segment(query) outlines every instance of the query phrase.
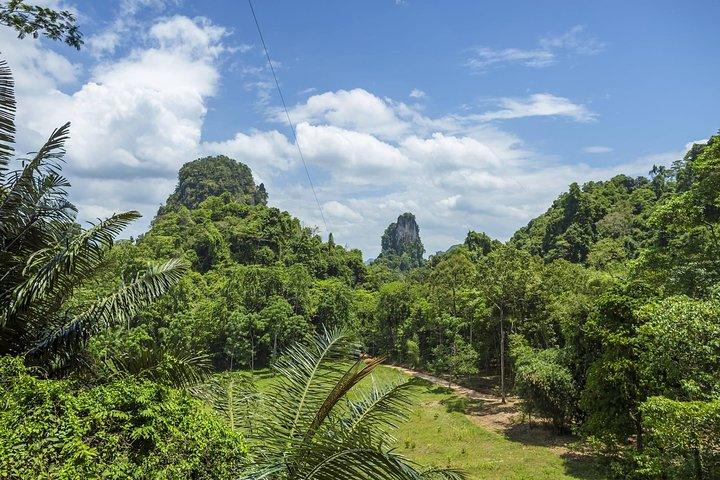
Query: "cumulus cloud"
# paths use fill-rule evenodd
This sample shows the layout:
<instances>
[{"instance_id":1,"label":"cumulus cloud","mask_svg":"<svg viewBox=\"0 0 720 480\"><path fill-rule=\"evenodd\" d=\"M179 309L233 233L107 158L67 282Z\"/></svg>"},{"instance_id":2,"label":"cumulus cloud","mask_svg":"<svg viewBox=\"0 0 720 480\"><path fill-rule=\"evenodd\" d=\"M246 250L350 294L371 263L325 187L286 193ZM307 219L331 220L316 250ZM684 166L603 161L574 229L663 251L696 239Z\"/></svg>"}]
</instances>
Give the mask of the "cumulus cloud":
<instances>
[{"instance_id":1,"label":"cumulus cloud","mask_svg":"<svg viewBox=\"0 0 720 480\"><path fill-rule=\"evenodd\" d=\"M588 34L583 25L576 25L561 35L544 37L539 40L536 48L493 48L486 46L476 46L467 50L468 55L463 64L476 73L483 73L493 68L510 65L517 65L536 68L546 67L557 63L562 56L579 55L596 55L604 50L605 44L593 36Z\"/></svg>"},{"instance_id":2,"label":"cumulus cloud","mask_svg":"<svg viewBox=\"0 0 720 480\"><path fill-rule=\"evenodd\" d=\"M354 223L363 221L363 216L351 208L335 200L324 203L323 208L324 212L334 221L343 223L347 222Z\"/></svg>"},{"instance_id":3,"label":"cumulus cloud","mask_svg":"<svg viewBox=\"0 0 720 480\"><path fill-rule=\"evenodd\" d=\"M157 209L174 187L179 167L184 163L208 151L220 149L235 153L259 172L282 171L294 161L289 152L292 145L277 131L241 133L221 144L205 143L201 140L207 99L215 95L220 77L218 62L225 49L226 31L205 19L174 16L157 21L149 29L141 44L145 44L112 61L99 61L86 75L80 86L69 92L63 91L78 82L80 68L43 46L40 40L26 39L19 41L2 29L0 35L4 45L9 45L7 58L17 82L19 151L35 150L53 129L67 121L72 121L71 136L67 145L68 162L64 169L73 184L72 199L78 206L80 219L87 220L109 212L130 209L140 210L146 218L129 233L142 232Z\"/></svg>"},{"instance_id":4,"label":"cumulus cloud","mask_svg":"<svg viewBox=\"0 0 720 480\"><path fill-rule=\"evenodd\" d=\"M363 89L358 88L351 90L340 90L311 96L306 102L290 109L290 116L294 122L299 123L327 124L359 131L388 138L397 137L407 132L408 126L399 116L391 104ZM281 122L285 121L284 112L274 108L271 112L271 118Z\"/></svg>"},{"instance_id":5,"label":"cumulus cloud","mask_svg":"<svg viewBox=\"0 0 720 480\"><path fill-rule=\"evenodd\" d=\"M223 57L229 53L227 31L205 19L176 16L154 21L137 46L111 60L101 60L83 70L31 38L21 42L0 29L0 37L18 84L19 109L18 116L21 150L33 150L55 127L71 119L73 124L66 171L72 182L71 198L80 208L80 219L93 219L119 210L138 209L146 216L129 234L141 233L175 184L179 167L191 159L210 154L226 154L251 166L257 181L266 182L272 204L288 210L311 226L323 224L284 119L268 95L263 113L269 122L266 128L239 132L211 142L202 139L209 99L217 94ZM362 248L367 257L377 255L382 230L404 210L416 213L427 250L431 253L462 241L468 229L483 230L494 236L504 238L545 208L571 182L607 178L616 173L642 174L657 162L670 162L683 153L673 152L634 160L609 167L564 164L527 146L518 136L494 124L495 120L537 116L556 116L582 122L595 118L585 106L546 92L523 98L499 98L497 109L486 112L430 116L417 107L358 88L318 93L291 107L291 116L297 124L298 143L303 151L330 229L338 242ZM262 81L263 67L257 67L256 81Z\"/></svg>"},{"instance_id":6,"label":"cumulus cloud","mask_svg":"<svg viewBox=\"0 0 720 480\"><path fill-rule=\"evenodd\" d=\"M144 22L138 21L138 15L145 9L150 9L156 11L162 11L169 1L163 0L121 0L117 8L117 16L104 28L86 38L85 42L91 54L97 58L104 57L111 55L121 46L121 44L129 39L139 35Z\"/></svg>"}]
</instances>

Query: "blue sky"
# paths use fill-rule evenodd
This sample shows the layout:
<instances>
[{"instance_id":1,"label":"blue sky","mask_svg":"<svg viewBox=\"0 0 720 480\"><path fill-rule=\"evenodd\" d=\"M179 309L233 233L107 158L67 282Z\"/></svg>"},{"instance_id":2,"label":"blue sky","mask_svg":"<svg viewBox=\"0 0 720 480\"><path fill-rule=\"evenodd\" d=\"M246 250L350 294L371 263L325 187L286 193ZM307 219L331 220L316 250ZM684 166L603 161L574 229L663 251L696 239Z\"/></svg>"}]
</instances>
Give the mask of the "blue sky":
<instances>
[{"instance_id":1,"label":"blue sky","mask_svg":"<svg viewBox=\"0 0 720 480\"><path fill-rule=\"evenodd\" d=\"M718 130L720 63L718 59L720 2L635 1L601 2L568 1L436 2L413 0L356 2L255 0L255 6L330 228L338 242L361 248L368 258L377 255L381 231L403 211L415 212L429 254L462 241L468 229L481 230L503 239L545 209L570 182L605 179L617 173L644 174L655 163L668 164L682 155L688 143L705 139ZM178 167L201 155L224 153L250 165L258 181L267 183L271 204L286 209L325 234L270 77L246 1L201 1L126 0L114 2L43 0L48 5L76 10L87 44L80 52L41 40L17 40L7 28L0 31L0 49L15 72L19 101L20 150L32 150L59 123L73 121L66 171L73 183L72 196L84 221L133 207L145 215L127 234L140 234L175 184Z\"/></svg>"}]
</instances>

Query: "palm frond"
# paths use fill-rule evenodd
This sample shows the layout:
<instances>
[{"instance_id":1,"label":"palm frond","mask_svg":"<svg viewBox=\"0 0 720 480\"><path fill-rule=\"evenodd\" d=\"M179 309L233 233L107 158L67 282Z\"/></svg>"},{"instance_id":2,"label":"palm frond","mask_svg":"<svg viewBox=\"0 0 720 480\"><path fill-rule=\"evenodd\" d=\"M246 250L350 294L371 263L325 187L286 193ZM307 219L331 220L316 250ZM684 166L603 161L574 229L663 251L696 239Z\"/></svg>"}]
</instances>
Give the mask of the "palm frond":
<instances>
[{"instance_id":1,"label":"palm frond","mask_svg":"<svg viewBox=\"0 0 720 480\"><path fill-rule=\"evenodd\" d=\"M10 306L0 314L0 326L4 326L12 316L34 305L45 304L46 310L56 308L68 296L72 293L72 289L83 280L91 276L102 260L105 253L113 244L115 236L132 221L140 217L139 212L131 211L114 215L98 223L74 238L66 240L64 244L51 243L48 247L42 248L31 254L24 268L25 281L15 288Z\"/></svg>"},{"instance_id":2,"label":"palm frond","mask_svg":"<svg viewBox=\"0 0 720 480\"><path fill-rule=\"evenodd\" d=\"M10 158L14 151L13 147L15 130L14 117L16 109L16 103L14 93L14 81L9 67L4 60L0 60L0 185L4 184L4 176L9 164Z\"/></svg>"},{"instance_id":3,"label":"palm frond","mask_svg":"<svg viewBox=\"0 0 720 480\"><path fill-rule=\"evenodd\" d=\"M283 379L273 389L270 396L271 402L277 403L278 408L282 408L285 415L276 418L274 428L283 433L287 439L301 440L312 424L318 411L337 382L345 373L342 362L350 358L357 348L343 330L325 330L311 342L294 344L275 364L273 369L280 374Z\"/></svg>"},{"instance_id":4,"label":"palm frond","mask_svg":"<svg viewBox=\"0 0 720 480\"><path fill-rule=\"evenodd\" d=\"M465 478L464 474L460 471L448 469L440 469L424 470L418 465L401 455L394 452L375 448L350 448L338 451L330 455L323 454L321 461L316 462L315 467L308 472L296 477L311 480L349 480L372 479L403 480L418 480L432 478L445 478L449 480L461 480ZM432 477L431 475L444 475L444 477Z\"/></svg>"},{"instance_id":5,"label":"palm frond","mask_svg":"<svg viewBox=\"0 0 720 480\"><path fill-rule=\"evenodd\" d=\"M48 358L56 355L69 356L73 354L84 345L91 335L97 332L99 328L125 322L136 315L140 309L146 306L165 293L179 280L186 269L185 264L178 260L171 260L162 265L151 267L144 273L139 274L132 283L124 286L112 294L96 302L83 313L75 317L69 322L47 335L33 346L26 355L30 359Z\"/></svg>"},{"instance_id":6,"label":"palm frond","mask_svg":"<svg viewBox=\"0 0 720 480\"><path fill-rule=\"evenodd\" d=\"M249 377L245 374L239 374L235 372L227 372L222 374L214 375L205 383L191 388L190 390L193 395L203 400L223 417L232 430L237 430L243 428L251 432L256 410L253 406L260 400L260 395Z\"/></svg>"},{"instance_id":7,"label":"palm frond","mask_svg":"<svg viewBox=\"0 0 720 480\"><path fill-rule=\"evenodd\" d=\"M385 384L378 384L373 380L371 387L358 393L355 398L347 400L346 414L342 421L344 428L343 434L347 437L354 437L357 444L368 441L385 444L390 444L395 441L390 432L398 427L400 422L407 420L412 402L410 389L411 385L408 381L397 382Z\"/></svg>"},{"instance_id":8,"label":"palm frond","mask_svg":"<svg viewBox=\"0 0 720 480\"><path fill-rule=\"evenodd\" d=\"M254 480L265 479L365 480L378 478L400 480L413 480L443 478L452 480L465 478L461 471L442 469L424 469L388 448L390 437L386 430L394 428L400 420L406 418L410 395L408 383L377 384L374 380L369 387L360 382L369 377L382 360L376 359L347 362L355 352L353 344L341 330L321 332L313 342L292 346L273 367L282 375L257 409L262 412L254 435L247 436L256 442L256 457L251 471L245 478Z\"/></svg>"},{"instance_id":9,"label":"palm frond","mask_svg":"<svg viewBox=\"0 0 720 480\"><path fill-rule=\"evenodd\" d=\"M211 370L211 364L210 357L206 354L194 352L184 352L161 343L153 343L143 347L139 352L125 353L110 356L102 360L104 368L109 372L111 377L145 379L153 382L178 388L188 388L198 385L207 378Z\"/></svg>"},{"instance_id":10,"label":"palm frond","mask_svg":"<svg viewBox=\"0 0 720 480\"><path fill-rule=\"evenodd\" d=\"M336 383L317 410L313 419L304 437L305 441L309 440L316 432L338 402L342 400L352 388L369 375L378 365L382 363L382 358L372 358L358 361L349 368L346 372Z\"/></svg>"},{"instance_id":11,"label":"palm frond","mask_svg":"<svg viewBox=\"0 0 720 480\"><path fill-rule=\"evenodd\" d=\"M16 215L19 206L23 205L25 199L29 196L33 197L36 175L59 173L61 163L65 153L64 145L69 136L70 123L67 123L54 131L42 147L36 152L31 160L25 163L22 169L10 178L3 190L3 196L0 203L0 234L6 230L2 223Z\"/></svg>"}]
</instances>

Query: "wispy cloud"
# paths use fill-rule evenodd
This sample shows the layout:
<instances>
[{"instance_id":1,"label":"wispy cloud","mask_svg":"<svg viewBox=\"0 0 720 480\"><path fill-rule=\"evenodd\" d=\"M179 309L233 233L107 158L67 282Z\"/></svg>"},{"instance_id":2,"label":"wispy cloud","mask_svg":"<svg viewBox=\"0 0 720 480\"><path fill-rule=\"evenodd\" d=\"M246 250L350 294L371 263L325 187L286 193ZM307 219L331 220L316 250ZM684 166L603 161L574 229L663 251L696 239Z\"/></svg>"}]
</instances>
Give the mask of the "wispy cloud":
<instances>
[{"instance_id":1,"label":"wispy cloud","mask_svg":"<svg viewBox=\"0 0 720 480\"><path fill-rule=\"evenodd\" d=\"M600 154L609 153L613 151L613 148L605 146L587 146L582 149L582 152L588 154Z\"/></svg>"},{"instance_id":2,"label":"wispy cloud","mask_svg":"<svg viewBox=\"0 0 720 480\"><path fill-rule=\"evenodd\" d=\"M606 45L595 37L587 34L583 25L576 25L564 34L558 36L542 38L539 45L544 49L550 51L563 51L583 55L595 55L602 52Z\"/></svg>"},{"instance_id":3,"label":"wispy cloud","mask_svg":"<svg viewBox=\"0 0 720 480\"><path fill-rule=\"evenodd\" d=\"M418 99L426 96L425 92L416 88L414 90L413 88L409 94L409 97Z\"/></svg>"},{"instance_id":4,"label":"wispy cloud","mask_svg":"<svg viewBox=\"0 0 720 480\"><path fill-rule=\"evenodd\" d=\"M487 121L502 119L510 119L539 116L555 116L568 117L579 122L587 122L592 121L598 116L589 110L583 105L574 103L569 99L548 93L534 94L526 98L502 98L498 100L501 110L487 112L479 116L480 120Z\"/></svg>"},{"instance_id":5,"label":"wispy cloud","mask_svg":"<svg viewBox=\"0 0 720 480\"><path fill-rule=\"evenodd\" d=\"M561 35L541 38L536 47L524 49L520 48L508 48L498 49L486 46L477 46L468 50L470 54L463 64L476 73L483 73L492 68L510 65L518 65L535 68L547 67L558 62L559 58L569 55L595 55L599 53L605 48L605 44L595 37L586 33L584 25L577 25Z\"/></svg>"}]
</instances>

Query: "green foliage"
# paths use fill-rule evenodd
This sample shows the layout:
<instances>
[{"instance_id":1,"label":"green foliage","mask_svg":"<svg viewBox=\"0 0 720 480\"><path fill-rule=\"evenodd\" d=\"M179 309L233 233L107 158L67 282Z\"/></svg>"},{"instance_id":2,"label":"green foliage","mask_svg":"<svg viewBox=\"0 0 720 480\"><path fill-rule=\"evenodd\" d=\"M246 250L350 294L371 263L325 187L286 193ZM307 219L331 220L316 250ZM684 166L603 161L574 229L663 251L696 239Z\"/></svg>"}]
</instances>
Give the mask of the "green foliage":
<instances>
[{"instance_id":1,"label":"green foliage","mask_svg":"<svg viewBox=\"0 0 720 480\"><path fill-rule=\"evenodd\" d=\"M265 205L267 201L267 193L263 184L256 186L253 179L251 171L247 166L223 155L201 158L185 164L180 170L178 184L173 194L167 199L166 206L161 211L176 209L182 206L191 209L197 208L203 201L212 196L219 196L226 193L240 203L251 205Z\"/></svg>"},{"instance_id":2,"label":"green foliage","mask_svg":"<svg viewBox=\"0 0 720 480\"><path fill-rule=\"evenodd\" d=\"M19 359L3 356L0 360L0 403L3 407L0 411L0 477L25 479L58 478L226 478L240 471L248 459L246 445L241 435L229 429L204 405L182 393L148 382L136 383L124 381L84 388L66 380L39 380L28 374Z\"/></svg>"},{"instance_id":3,"label":"green foliage","mask_svg":"<svg viewBox=\"0 0 720 480\"><path fill-rule=\"evenodd\" d=\"M524 338L514 334L511 338L510 354L515 363L516 373L515 381L518 394L524 400L523 409L528 413L551 419L556 430L563 431L576 413L577 405L577 393L570 370L563 364L562 353L559 349L547 349L538 351L528 346Z\"/></svg>"},{"instance_id":4,"label":"green foliage","mask_svg":"<svg viewBox=\"0 0 720 480\"><path fill-rule=\"evenodd\" d=\"M646 449L639 458L640 464L639 473L646 478L669 479L712 479L720 477L720 404L718 400L707 402L698 401L684 402L671 400L663 397L650 397L642 406L643 422L648 436Z\"/></svg>"},{"instance_id":5,"label":"green foliage","mask_svg":"<svg viewBox=\"0 0 720 480\"><path fill-rule=\"evenodd\" d=\"M495 248L496 248L503 244L500 241L493 239L483 232L469 231L464 242L464 246L470 251L478 255L487 255Z\"/></svg>"},{"instance_id":6,"label":"green foliage","mask_svg":"<svg viewBox=\"0 0 720 480\"><path fill-rule=\"evenodd\" d=\"M20 39L29 35L36 39L40 34L52 40L59 40L79 50L83 44L82 35L77 26L75 16L72 12L64 10L60 11L37 5L31 5L22 0L10 0L0 3L0 23L16 30Z\"/></svg>"},{"instance_id":7,"label":"green foliage","mask_svg":"<svg viewBox=\"0 0 720 480\"><path fill-rule=\"evenodd\" d=\"M562 194L547 211L516 232L510 241L513 245L549 260L560 259L583 263L590 261L595 265L605 266L609 263L636 257L640 247L650 244L653 234L649 218L661 197L672 188L665 183L666 176L656 176L652 182L645 177L631 178L624 175L619 175L606 182L588 182L581 187L574 183L570 187L568 192Z\"/></svg>"},{"instance_id":8,"label":"green foliage","mask_svg":"<svg viewBox=\"0 0 720 480\"><path fill-rule=\"evenodd\" d=\"M711 288L720 282L720 209L720 177L718 173L720 164L720 136L716 135L710 138L706 144L693 146L682 161L675 164L678 180L678 190L676 194L668 197L660 204L650 219L657 236L656 243L641 256L637 275L665 289L668 294L685 294L698 297L711 295Z\"/></svg>"},{"instance_id":9,"label":"green foliage","mask_svg":"<svg viewBox=\"0 0 720 480\"><path fill-rule=\"evenodd\" d=\"M642 325L638 330L638 360L640 380L644 391L649 395L661 395L672 399L695 400L720 399L720 302L695 300L685 297L672 297L643 306L637 314Z\"/></svg>"}]
</instances>

